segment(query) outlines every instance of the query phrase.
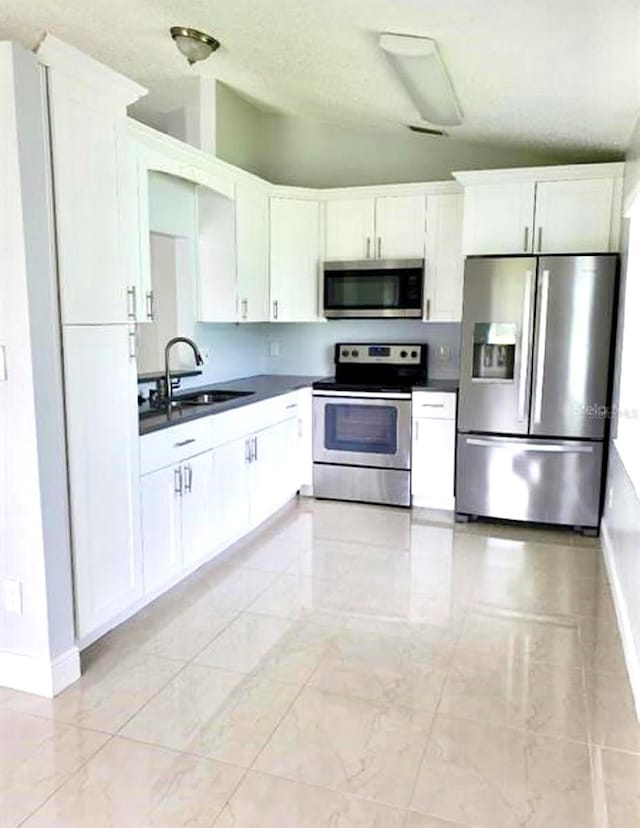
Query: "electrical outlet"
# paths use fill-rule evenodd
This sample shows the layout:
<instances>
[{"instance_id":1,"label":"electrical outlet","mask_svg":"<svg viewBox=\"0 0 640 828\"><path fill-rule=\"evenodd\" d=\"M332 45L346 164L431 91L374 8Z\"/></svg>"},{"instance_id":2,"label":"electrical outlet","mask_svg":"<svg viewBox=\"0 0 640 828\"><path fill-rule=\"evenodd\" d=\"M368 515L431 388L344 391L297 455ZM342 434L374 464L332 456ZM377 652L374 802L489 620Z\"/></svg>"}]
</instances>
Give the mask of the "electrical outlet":
<instances>
[{"instance_id":1,"label":"electrical outlet","mask_svg":"<svg viewBox=\"0 0 640 828\"><path fill-rule=\"evenodd\" d=\"M2 583L2 600L6 612L19 615L22 615L22 583L18 580L5 579Z\"/></svg>"},{"instance_id":2,"label":"electrical outlet","mask_svg":"<svg viewBox=\"0 0 640 828\"><path fill-rule=\"evenodd\" d=\"M269 355L272 357L280 357L280 343L276 341L271 341L269 344Z\"/></svg>"},{"instance_id":3,"label":"electrical outlet","mask_svg":"<svg viewBox=\"0 0 640 828\"><path fill-rule=\"evenodd\" d=\"M440 345L438 348L438 358L441 363L449 362L451 358L451 349L449 345Z\"/></svg>"},{"instance_id":4,"label":"electrical outlet","mask_svg":"<svg viewBox=\"0 0 640 828\"><path fill-rule=\"evenodd\" d=\"M206 364L210 361L211 355L210 349L206 348L205 348L201 350L201 354L203 359Z\"/></svg>"}]
</instances>

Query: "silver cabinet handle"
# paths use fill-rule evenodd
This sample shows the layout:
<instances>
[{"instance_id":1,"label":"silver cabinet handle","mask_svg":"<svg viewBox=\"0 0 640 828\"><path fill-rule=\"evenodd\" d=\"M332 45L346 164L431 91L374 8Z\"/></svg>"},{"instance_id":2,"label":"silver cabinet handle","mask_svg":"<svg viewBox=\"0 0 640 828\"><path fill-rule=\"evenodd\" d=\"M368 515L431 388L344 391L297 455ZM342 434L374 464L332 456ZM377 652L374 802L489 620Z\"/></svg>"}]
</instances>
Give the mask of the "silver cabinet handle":
<instances>
[{"instance_id":1,"label":"silver cabinet handle","mask_svg":"<svg viewBox=\"0 0 640 828\"><path fill-rule=\"evenodd\" d=\"M274 300L273 303L273 317L276 321L278 318L278 300Z\"/></svg>"},{"instance_id":2,"label":"silver cabinet handle","mask_svg":"<svg viewBox=\"0 0 640 828\"><path fill-rule=\"evenodd\" d=\"M137 303L136 298L136 289L135 285L127 288L127 315L129 320L135 321L137 318L136 307Z\"/></svg>"},{"instance_id":3,"label":"silver cabinet handle","mask_svg":"<svg viewBox=\"0 0 640 828\"><path fill-rule=\"evenodd\" d=\"M381 247L382 245L382 240L381 236L378 236L377 243L377 257L380 258L382 257Z\"/></svg>"},{"instance_id":4,"label":"silver cabinet handle","mask_svg":"<svg viewBox=\"0 0 640 828\"><path fill-rule=\"evenodd\" d=\"M182 496L183 492L183 484L182 467L178 467L174 469L174 495L178 496Z\"/></svg>"},{"instance_id":5,"label":"silver cabinet handle","mask_svg":"<svg viewBox=\"0 0 640 828\"><path fill-rule=\"evenodd\" d=\"M540 423L542 414L544 371L546 348L547 319L548 315L549 270L543 270L542 274L540 312L540 321L538 333L538 346L536 368L536 377L534 395L534 423Z\"/></svg>"},{"instance_id":6,"label":"silver cabinet handle","mask_svg":"<svg viewBox=\"0 0 640 828\"><path fill-rule=\"evenodd\" d=\"M415 420L415 440L418 441L419 439L419 420Z\"/></svg>"},{"instance_id":7,"label":"silver cabinet handle","mask_svg":"<svg viewBox=\"0 0 640 828\"><path fill-rule=\"evenodd\" d=\"M185 464L183 468L184 470L184 477L185 481L184 488L185 493L191 493L192 489L193 473L192 466L189 464Z\"/></svg>"},{"instance_id":8,"label":"silver cabinet handle","mask_svg":"<svg viewBox=\"0 0 640 828\"><path fill-rule=\"evenodd\" d=\"M366 242L366 257L368 260L371 256L371 237L367 235Z\"/></svg>"},{"instance_id":9,"label":"silver cabinet handle","mask_svg":"<svg viewBox=\"0 0 640 828\"><path fill-rule=\"evenodd\" d=\"M245 440L245 461L247 464L251 463L252 458L251 453L251 442L249 439Z\"/></svg>"},{"instance_id":10,"label":"silver cabinet handle","mask_svg":"<svg viewBox=\"0 0 640 828\"><path fill-rule=\"evenodd\" d=\"M525 277L525 287L522 312L523 316L521 334L520 372L518 394L518 419L521 423L525 418L525 406L526 400L527 380L529 369L529 348L530 328L531 306L531 283L533 275L532 271L527 271Z\"/></svg>"},{"instance_id":11,"label":"silver cabinet handle","mask_svg":"<svg viewBox=\"0 0 640 828\"><path fill-rule=\"evenodd\" d=\"M152 321L154 320L154 298L153 291L146 292L146 316L147 320Z\"/></svg>"},{"instance_id":12,"label":"silver cabinet handle","mask_svg":"<svg viewBox=\"0 0 640 828\"><path fill-rule=\"evenodd\" d=\"M523 441L492 441L479 438L467 438L465 442L469 445L481 447L512 449L510 450L541 453L560 453L569 454L573 453L584 454L589 454L593 453L593 446L587 445L540 444L530 443Z\"/></svg>"},{"instance_id":13,"label":"silver cabinet handle","mask_svg":"<svg viewBox=\"0 0 640 828\"><path fill-rule=\"evenodd\" d=\"M538 241L537 248L538 252L540 252L542 247L542 236L543 228L539 226L538 231Z\"/></svg>"},{"instance_id":14,"label":"silver cabinet handle","mask_svg":"<svg viewBox=\"0 0 640 828\"><path fill-rule=\"evenodd\" d=\"M246 320L248 316L248 299L244 297L241 301L241 313L242 319Z\"/></svg>"},{"instance_id":15,"label":"silver cabinet handle","mask_svg":"<svg viewBox=\"0 0 640 828\"><path fill-rule=\"evenodd\" d=\"M196 442L196 438L190 438L174 443L174 445L175 449L176 448L185 446L190 444Z\"/></svg>"},{"instance_id":16,"label":"silver cabinet handle","mask_svg":"<svg viewBox=\"0 0 640 828\"><path fill-rule=\"evenodd\" d=\"M0 345L0 381L7 381L8 379L7 367L6 354L6 349L4 345Z\"/></svg>"},{"instance_id":17,"label":"silver cabinet handle","mask_svg":"<svg viewBox=\"0 0 640 828\"><path fill-rule=\"evenodd\" d=\"M136 351L136 332L135 328L128 331L129 351L129 357L131 361L135 361L137 356Z\"/></svg>"},{"instance_id":18,"label":"silver cabinet handle","mask_svg":"<svg viewBox=\"0 0 640 828\"><path fill-rule=\"evenodd\" d=\"M286 406L286 410L288 410L293 409L298 407L298 405L297 403L293 403Z\"/></svg>"},{"instance_id":19,"label":"silver cabinet handle","mask_svg":"<svg viewBox=\"0 0 640 828\"><path fill-rule=\"evenodd\" d=\"M252 439L253 449L253 455L252 457L253 461L257 462L258 460L258 441L257 437L253 437Z\"/></svg>"},{"instance_id":20,"label":"silver cabinet handle","mask_svg":"<svg viewBox=\"0 0 640 828\"><path fill-rule=\"evenodd\" d=\"M426 301L426 320L430 319L431 313L431 300L429 297Z\"/></svg>"},{"instance_id":21,"label":"silver cabinet handle","mask_svg":"<svg viewBox=\"0 0 640 828\"><path fill-rule=\"evenodd\" d=\"M529 227L525 225L524 232L524 252L528 252L529 242Z\"/></svg>"}]
</instances>

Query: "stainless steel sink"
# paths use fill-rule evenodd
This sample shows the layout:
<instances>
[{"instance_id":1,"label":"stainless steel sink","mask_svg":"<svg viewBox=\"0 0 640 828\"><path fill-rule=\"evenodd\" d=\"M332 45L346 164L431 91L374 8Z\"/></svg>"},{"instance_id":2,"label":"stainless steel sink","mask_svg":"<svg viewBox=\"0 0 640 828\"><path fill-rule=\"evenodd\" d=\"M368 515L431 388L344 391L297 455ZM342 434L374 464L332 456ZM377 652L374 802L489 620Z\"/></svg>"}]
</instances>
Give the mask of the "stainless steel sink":
<instances>
[{"instance_id":1,"label":"stainless steel sink","mask_svg":"<svg viewBox=\"0 0 640 828\"><path fill-rule=\"evenodd\" d=\"M173 404L177 406L182 405L209 405L226 402L235 399L252 395L254 391L211 390L202 390L191 394L187 393L174 396L173 400Z\"/></svg>"}]
</instances>

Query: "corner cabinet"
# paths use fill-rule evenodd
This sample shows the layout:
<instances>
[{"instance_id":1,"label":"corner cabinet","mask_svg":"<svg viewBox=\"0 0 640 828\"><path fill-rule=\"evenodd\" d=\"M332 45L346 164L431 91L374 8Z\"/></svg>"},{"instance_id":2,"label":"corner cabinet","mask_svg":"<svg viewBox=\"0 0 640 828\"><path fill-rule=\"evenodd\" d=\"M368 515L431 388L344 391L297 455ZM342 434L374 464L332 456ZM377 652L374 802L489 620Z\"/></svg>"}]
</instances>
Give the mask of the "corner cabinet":
<instances>
[{"instance_id":1,"label":"corner cabinet","mask_svg":"<svg viewBox=\"0 0 640 828\"><path fill-rule=\"evenodd\" d=\"M437 392L414 392L412 402L412 458L411 483L412 505L420 507L447 510L453 510L455 505L454 492L456 409L456 394Z\"/></svg>"},{"instance_id":2,"label":"corner cabinet","mask_svg":"<svg viewBox=\"0 0 640 828\"><path fill-rule=\"evenodd\" d=\"M318 201L287 198L270 198L270 296L271 304L270 321L275 322L300 322L319 321L320 225L320 206Z\"/></svg>"},{"instance_id":3,"label":"corner cabinet","mask_svg":"<svg viewBox=\"0 0 640 828\"><path fill-rule=\"evenodd\" d=\"M463 251L466 255L577 253L597 253L614 252L618 250L621 201L622 163L454 173L464 187Z\"/></svg>"}]
</instances>

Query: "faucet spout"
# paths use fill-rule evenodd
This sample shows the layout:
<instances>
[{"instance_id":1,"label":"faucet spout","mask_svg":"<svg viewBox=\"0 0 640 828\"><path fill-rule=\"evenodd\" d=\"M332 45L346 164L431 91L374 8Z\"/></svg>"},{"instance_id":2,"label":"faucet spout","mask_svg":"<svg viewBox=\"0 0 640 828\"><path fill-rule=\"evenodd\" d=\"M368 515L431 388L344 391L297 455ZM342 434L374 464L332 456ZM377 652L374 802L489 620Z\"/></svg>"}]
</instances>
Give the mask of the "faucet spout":
<instances>
[{"instance_id":1,"label":"faucet spout","mask_svg":"<svg viewBox=\"0 0 640 828\"><path fill-rule=\"evenodd\" d=\"M193 351L196 366L204 365L204 361L200 352L194 341L186 337L174 337L168 341L165 347L165 387L166 399L169 405L171 405L173 394L170 363L170 358L172 349L175 345L180 343L188 345Z\"/></svg>"}]
</instances>

